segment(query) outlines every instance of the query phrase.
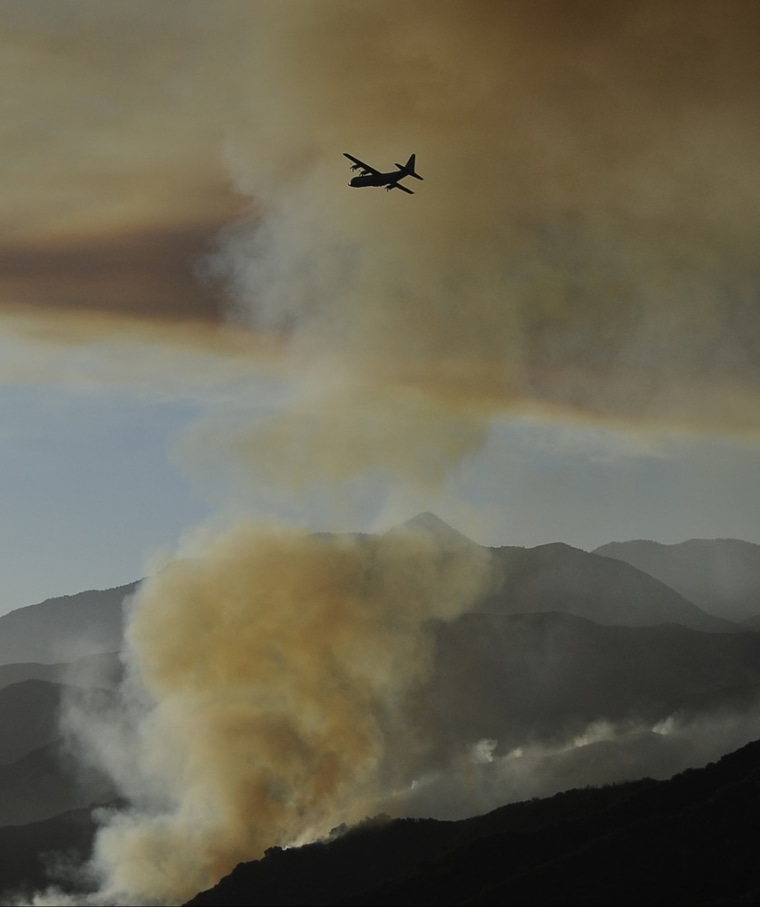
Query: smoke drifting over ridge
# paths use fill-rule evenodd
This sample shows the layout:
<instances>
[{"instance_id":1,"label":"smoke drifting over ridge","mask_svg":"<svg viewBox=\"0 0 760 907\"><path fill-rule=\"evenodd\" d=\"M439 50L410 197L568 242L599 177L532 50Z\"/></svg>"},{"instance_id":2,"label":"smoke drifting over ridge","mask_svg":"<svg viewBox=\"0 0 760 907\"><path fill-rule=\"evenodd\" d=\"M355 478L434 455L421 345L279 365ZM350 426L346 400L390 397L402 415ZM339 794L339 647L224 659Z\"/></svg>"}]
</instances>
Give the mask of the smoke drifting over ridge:
<instances>
[{"instance_id":1,"label":"smoke drifting over ridge","mask_svg":"<svg viewBox=\"0 0 760 907\"><path fill-rule=\"evenodd\" d=\"M208 82L189 76L178 117L182 126L213 111L214 139L250 212L221 231L199 269L227 291L229 322L277 340L280 368L290 377L288 400L272 417L244 425L222 414L189 442L198 452L244 463L249 479L297 493L314 482L336 487L359 474L378 474L394 494L436 486L484 441L491 421L504 413L549 409L633 424L758 431L757 187L752 175L760 140L753 122L757 99L756 6L738 3L314 3L228 4L202 49L200 70ZM72 719L135 806L104 823L93 865L104 881L99 897L133 902L177 901L210 884L238 861L364 815L393 790L399 745L411 745L404 706L426 669L425 618L453 616L468 608L484 576L425 542L324 542L240 525L173 563L145 584L134 605L127 652L135 710L112 725ZM343 150L383 167L416 151L422 182L414 198L346 189ZM177 27L180 5L146 15L144 36L152 54ZM190 54L175 77L165 65L156 70L175 89L196 63Z\"/></svg>"}]
</instances>

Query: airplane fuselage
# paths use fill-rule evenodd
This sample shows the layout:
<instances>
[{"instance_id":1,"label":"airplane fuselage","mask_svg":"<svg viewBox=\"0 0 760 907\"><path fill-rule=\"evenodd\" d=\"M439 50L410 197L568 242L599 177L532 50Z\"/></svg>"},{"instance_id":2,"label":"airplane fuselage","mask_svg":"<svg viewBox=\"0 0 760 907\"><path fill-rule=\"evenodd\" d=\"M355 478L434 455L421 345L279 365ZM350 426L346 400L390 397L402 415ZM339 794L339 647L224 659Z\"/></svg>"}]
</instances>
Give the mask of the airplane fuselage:
<instances>
[{"instance_id":1,"label":"airplane fuselage","mask_svg":"<svg viewBox=\"0 0 760 907\"><path fill-rule=\"evenodd\" d=\"M392 172L380 173L357 176L352 178L348 185L352 187L384 186L388 186L396 182L406 174L401 170L397 170Z\"/></svg>"},{"instance_id":2,"label":"airplane fuselage","mask_svg":"<svg viewBox=\"0 0 760 907\"><path fill-rule=\"evenodd\" d=\"M355 188L370 187L384 187L388 190L397 189L407 194L415 194L412 190L401 184L401 180L409 176L422 181L422 177L415 172L415 164L416 154L411 154L405 165L396 161L396 170L385 172L379 171L349 153L344 153L345 157L352 161L352 171L361 170L360 174L349 181L348 185Z\"/></svg>"}]
</instances>

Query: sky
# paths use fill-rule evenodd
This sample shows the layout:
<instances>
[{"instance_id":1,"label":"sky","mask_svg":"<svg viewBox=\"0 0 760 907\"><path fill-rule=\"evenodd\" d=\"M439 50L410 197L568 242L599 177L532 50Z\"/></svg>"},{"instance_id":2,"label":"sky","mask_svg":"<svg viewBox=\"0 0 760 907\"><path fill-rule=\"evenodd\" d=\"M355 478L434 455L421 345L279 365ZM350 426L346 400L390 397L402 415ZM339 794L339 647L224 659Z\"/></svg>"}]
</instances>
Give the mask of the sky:
<instances>
[{"instance_id":1,"label":"sky","mask_svg":"<svg viewBox=\"0 0 760 907\"><path fill-rule=\"evenodd\" d=\"M760 62L754 41L760 13L753 2L415 2L261 2L1 0L3 97L0 152L0 464L2 612L53 596L132 582L191 541L248 515L317 530L381 531L422 511L432 511L484 545L533 545L559 540L589 550L608 541L645 538L672 543L695 537L736 537L760 543L760 332L758 251ZM383 170L417 153L415 196L349 188L345 151Z\"/></svg>"}]
</instances>

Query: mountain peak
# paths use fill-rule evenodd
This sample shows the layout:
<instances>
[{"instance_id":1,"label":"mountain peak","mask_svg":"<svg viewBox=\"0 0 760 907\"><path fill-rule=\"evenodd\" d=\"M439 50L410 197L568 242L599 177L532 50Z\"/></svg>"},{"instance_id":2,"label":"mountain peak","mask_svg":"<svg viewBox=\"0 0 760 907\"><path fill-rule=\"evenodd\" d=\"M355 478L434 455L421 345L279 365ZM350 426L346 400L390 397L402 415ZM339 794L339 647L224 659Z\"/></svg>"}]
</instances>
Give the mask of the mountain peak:
<instances>
[{"instance_id":1,"label":"mountain peak","mask_svg":"<svg viewBox=\"0 0 760 907\"><path fill-rule=\"evenodd\" d=\"M466 536L462 534L431 512L423 512L388 531L392 533L409 533L418 534L422 533L431 535L440 543L448 547L472 546L476 544Z\"/></svg>"}]
</instances>

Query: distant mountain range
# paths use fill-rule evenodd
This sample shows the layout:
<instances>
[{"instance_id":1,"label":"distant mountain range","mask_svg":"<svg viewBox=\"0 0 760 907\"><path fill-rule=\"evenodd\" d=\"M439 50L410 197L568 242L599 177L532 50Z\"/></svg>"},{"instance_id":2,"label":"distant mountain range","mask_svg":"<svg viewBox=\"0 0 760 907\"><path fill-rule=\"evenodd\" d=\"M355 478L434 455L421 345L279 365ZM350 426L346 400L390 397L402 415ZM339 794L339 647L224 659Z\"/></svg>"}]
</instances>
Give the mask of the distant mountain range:
<instances>
[{"instance_id":1,"label":"distant mountain range","mask_svg":"<svg viewBox=\"0 0 760 907\"><path fill-rule=\"evenodd\" d=\"M551 611L565 612L609 625L640 626L675 623L710 632L736 632L739 628L734 620L708 612L665 581L621 557L608 557L604 548L592 554L562 543L553 543L530 548L509 546L492 548L492 574L489 591L475 604L475 610L507 614L535 613ZM424 533L437 539L442 548L462 552L483 550L479 546L431 513L423 513L404 524L391 530L389 534ZM758 550L758 588L760 588L760 546L750 546ZM760 615L760 599L754 613ZM719 585L717 577L712 586Z\"/></svg>"},{"instance_id":2,"label":"distant mountain range","mask_svg":"<svg viewBox=\"0 0 760 907\"><path fill-rule=\"evenodd\" d=\"M564 544L554 543L530 549L511 547L494 548L494 590L476 606L478 610L513 614L557 611L572 614L604 624L623 626L650 626L667 623L676 623L698 630L714 632L734 632L739 629L735 623L708 613L659 580L623 561L588 553Z\"/></svg>"},{"instance_id":3,"label":"distant mountain range","mask_svg":"<svg viewBox=\"0 0 760 907\"><path fill-rule=\"evenodd\" d=\"M402 539L405 535L428 534L442 551L490 561L490 582L470 611L454 620L428 622L432 666L424 684L407 703L407 722L419 738L415 747L397 749L409 779L426 778L408 790L403 815L462 821L502 803L646 777L665 779L690 767L705 765L760 735L760 546L733 540L693 541L670 547L647 542L612 543L590 553L562 544L484 549L433 515L422 514L388 533ZM89 812L68 813L118 796L111 782L93 772L82 773L67 747L59 720L61 700L86 690L103 701L117 702L123 668L120 657L127 604L140 583L43 601L0 617L0 839L6 854L18 852L18 860L0 862L0 890L25 882L38 887L42 864L32 853L35 840L59 840L69 818L85 843L92 837ZM482 851L517 846L517 861L500 882L488 866L490 886L509 880L518 903L572 903L536 883L536 901L522 899L537 870L528 852L537 840L545 846L552 821L567 823L547 863L558 867L558 879L575 870L568 846L574 834L590 854L602 855L609 844L608 836L644 849L643 839L604 824L647 801L664 821L665 789L651 780L598 794L595 806L577 806L578 814L597 816L578 824L556 797L533 815L555 816L551 821L531 819L521 831L516 825L497 832ZM452 827L450 840L440 829L425 843L425 830L435 822L370 826L329 846L348 853L364 839L387 849L385 879L401 875L408 862L405 848L419 845L416 862L447 878L442 859L444 840L473 868L484 854L464 858L464 839ZM331 889L320 861L329 848L305 849L298 859L314 861L315 898L352 898L344 903L449 903L419 866L405 869L406 881L398 879L382 895L371 893L381 878L341 869L351 884ZM297 880L280 878L282 900L268 900L261 892L245 903L337 903L338 900L286 900ZM251 872L291 871L291 852L273 852ZM468 881L456 903L488 903ZM752 747L741 758L749 780ZM418 881L422 900L409 900ZM623 903L625 901L582 900L576 903ZM730 895L728 888L704 901ZM610 867L620 858L613 846ZM600 898L611 896L606 882ZM577 891L587 891L575 875ZM203 903L243 903L244 901L207 901Z\"/></svg>"},{"instance_id":4,"label":"distant mountain range","mask_svg":"<svg viewBox=\"0 0 760 907\"><path fill-rule=\"evenodd\" d=\"M668 545L644 540L610 543L597 548L594 553L625 562L657 578L703 609L717 616L736 621L757 619L760 614L760 545L734 539L693 539L677 544Z\"/></svg>"}]
</instances>

